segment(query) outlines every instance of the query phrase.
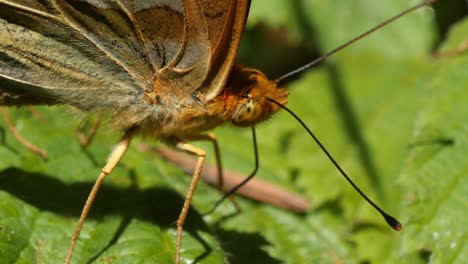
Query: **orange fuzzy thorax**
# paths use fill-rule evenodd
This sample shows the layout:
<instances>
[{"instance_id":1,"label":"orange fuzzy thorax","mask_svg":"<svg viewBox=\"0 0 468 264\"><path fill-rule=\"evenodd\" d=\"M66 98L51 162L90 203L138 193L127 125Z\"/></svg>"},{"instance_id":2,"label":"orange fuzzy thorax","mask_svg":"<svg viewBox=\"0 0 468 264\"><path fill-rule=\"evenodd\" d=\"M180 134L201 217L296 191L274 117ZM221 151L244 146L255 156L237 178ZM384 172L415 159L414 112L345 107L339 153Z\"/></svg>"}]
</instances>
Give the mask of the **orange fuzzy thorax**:
<instances>
[{"instance_id":1,"label":"orange fuzzy thorax","mask_svg":"<svg viewBox=\"0 0 468 264\"><path fill-rule=\"evenodd\" d=\"M268 98L272 99L283 105L287 104L287 99L288 93L286 89L277 86L277 83L268 79L262 72L254 69L244 67L239 65L235 65L232 70L229 80L223 93L213 100L213 103L210 108L223 115L225 119L231 120L235 125L243 127L247 126L251 126L266 120L274 113L280 109L277 105L271 102Z\"/></svg>"}]
</instances>

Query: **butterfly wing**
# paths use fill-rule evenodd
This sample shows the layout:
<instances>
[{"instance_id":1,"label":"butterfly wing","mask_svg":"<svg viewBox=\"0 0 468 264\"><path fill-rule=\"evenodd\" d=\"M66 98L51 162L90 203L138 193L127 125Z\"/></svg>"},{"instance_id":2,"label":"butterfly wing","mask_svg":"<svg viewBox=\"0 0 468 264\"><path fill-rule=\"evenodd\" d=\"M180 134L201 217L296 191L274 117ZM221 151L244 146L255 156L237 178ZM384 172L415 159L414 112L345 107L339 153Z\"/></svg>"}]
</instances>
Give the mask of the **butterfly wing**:
<instances>
[{"instance_id":1,"label":"butterfly wing","mask_svg":"<svg viewBox=\"0 0 468 264\"><path fill-rule=\"evenodd\" d=\"M73 28L64 18L53 2L47 1L17 0L5 0L0 2L0 96L8 95L13 99L17 93L32 99L36 97L41 102L71 104L83 109L92 109L103 107L116 106L124 101L137 97L145 87L143 82L147 77L151 78L152 72L143 55L136 46L134 52L127 52L115 51L113 57L106 54L105 51L87 39L85 35ZM125 33L127 37L128 45L121 44L124 40L112 40L128 49L134 43L138 46L137 38L128 28ZM121 33L127 28L118 21L118 29ZM126 69L130 67L137 70L135 75L131 75ZM18 104L25 103L19 99ZM116 36L110 34L109 39ZM119 56L119 60L111 59Z\"/></svg>"},{"instance_id":2,"label":"butterfly wing","mask_svg":"<svg viewBox=\"0 0 468 264\"><path fill-rule=\"evenodd\" d=\"M26 96L37 97L40 102L71 104L83 109L93 109L108 106L112 107L124 102L141 99L144 93L158 88L160 92L169 93L180 101L202 87L213 94L219 91L233 62L241 33L233 36L234 44L229 45L231 37L227 34L233 32L228 28L234 26L235 15L245 1L175 0L134 0L46 0L42 1L24 0L2 0L0 4L0 98L6 94L22 93ZM168 85L154 88L156 78ZM239 16L246 17L245 11ZM226 44L235 48L225 48ZM213 63L216 67L210 70ZM210 88L217 85L216 89Z\"/></svg>"},{"instance_id":3,"label":"butterfly wing","mask_svg":"<svg viewBox=\"0 0 468 264\"><path fill-rule=\"evenodd\" d=\"M251 0L214 1L206 0L202 2L203 9L206 10L206 15L210 31L210 39L212 40L213 54L211 58L211 62L210 71L204 81L203 85L199 91L205 96L205 100L209 101L221 92L226 82L237 55L238 50L242 34L244 30L250 6Z\"/></svg>"}]
</instances>

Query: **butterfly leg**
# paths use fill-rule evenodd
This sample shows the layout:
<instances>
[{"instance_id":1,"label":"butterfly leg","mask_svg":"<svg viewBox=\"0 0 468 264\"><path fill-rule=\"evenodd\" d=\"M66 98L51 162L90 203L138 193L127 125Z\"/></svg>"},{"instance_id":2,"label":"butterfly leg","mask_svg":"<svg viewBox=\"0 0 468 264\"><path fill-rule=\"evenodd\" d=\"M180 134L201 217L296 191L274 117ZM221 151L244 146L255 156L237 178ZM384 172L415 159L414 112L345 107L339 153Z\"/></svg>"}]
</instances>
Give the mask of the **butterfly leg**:
<instances>
[{"instance_id":1,"label":"butterfly leg","mask_svg":"<svg viewBox=\"0 0 468 264\"><path fill-rule=\"evenodd\" d=\"M86 123L88 120L88 118L85 119L75 131L75 134L78 139L80 144L82 147L86 147L90 145L99 128L101 121L101 115L98 115L94 121L90 131L88 135L85 135L84 130L83 132L84 127L83 123Z\"/></svg>"},{"instance_id":2,"label":"butterfly leg","mask_svg":"<svg viewBox=\"0 0 468 264\"><path fill-rule=\"evenodd\" d=\"M210 132L206 134L194 135L187 138L185 139L192 141L199 141L201 140L208 141L212 142L214 148L216 164L217 169L218 185L219 190L224 194L225 194L229 191L228 190L225 185L221 156L219 144L217 140L217 138L215 134L211 132ZM230 195L228 198L231 202L238 213L242 211L239 204L238 203L234 196Z\"/></svg>"},{"instance_id":3,"label":"butterfly leg","mask_svg":"<svg viewBox=\"0 0 468 264\"><path fill-rule=\"evenodd\" d=\"M206 153L204 150L187 143L179 141L176 145L178 149L198 156L198 158L195 170L193 174L191 183L187 194L184 203L182 210L177 221L177 229L176 252L175 263L178 264L180 263L180 253L181 249L182 237L183 225L187 216L194 193L197 186L204 163Z\"/></svg>"},{"instance_id":4,"label":"butterfly leg","mask_svg":"<svg viewBox=\"0 0 468 264\"><path fill-rule=\"evenodd\" d=\"M8 128L19 143L32 152L44 158L47 158L48 156L47 152L34 145L22 137L21 135L16 129L8 115L8 110L4 108L0 108L0 113L6 124Z\"/></svg>"},{"instance_id":5,"label":"butterfly leg","mask_svg":"<svg viewBox=\"0 0 468 264\"><path fill-rule=\"evenodd\" d=\"M94 201L98 191L104 180L106 176L110 174L119 162L127 150L131 141L132 137L131 131L127 131L118 144L114 148L108 159L107 163L103 168L90 193L82 210L79 221L72 236L71 241L64 263L67 264L70 262L73 251L81 230L89 212Z\"/></svg>"}]
</instances>

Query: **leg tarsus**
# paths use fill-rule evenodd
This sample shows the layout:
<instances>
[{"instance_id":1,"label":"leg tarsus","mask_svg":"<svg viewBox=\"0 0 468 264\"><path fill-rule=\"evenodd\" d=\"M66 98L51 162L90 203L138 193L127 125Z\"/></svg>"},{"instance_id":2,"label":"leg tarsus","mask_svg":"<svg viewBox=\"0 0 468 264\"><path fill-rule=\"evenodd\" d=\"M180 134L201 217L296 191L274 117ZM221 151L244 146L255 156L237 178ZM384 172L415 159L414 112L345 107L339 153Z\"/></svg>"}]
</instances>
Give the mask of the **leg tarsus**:
<instances>
[{"instance_id":1,"label":"leg tarsus","mask_svg":"<svg viewBox=\"0 0 468 264\"><path fill-rule=\"evenodd\" d=\"M91 208L97 194L106 176L109 175L119 162L127 150L129 146L132 137L132 133L129 131L127 131L120 141L115 147L110 155L107 163L102 169L100 174L93 187L90 193L82 210L79 221L72 236L71 241L64 263L67 264L70 262L74 248L75 246L82 228Z\"/></svg>"},{"instance_id":2,"label":"leg tarsus","mask_svg":"<svg viewBox=\"0 0 468 264\"><path fill-rule=\"evenodd\" d=\"M186 196L182 210L177 221L177 229L176 252L175 263L178 264L180 263L180 256L181 252L182 238L183 226L187 216L193 196L197 186L204 163L205 158L207 153L203 150L186 143L180 142L175 145L178 149L197 155L198 157L197 163L188 192Z\"/></svg>"}]
</instances>

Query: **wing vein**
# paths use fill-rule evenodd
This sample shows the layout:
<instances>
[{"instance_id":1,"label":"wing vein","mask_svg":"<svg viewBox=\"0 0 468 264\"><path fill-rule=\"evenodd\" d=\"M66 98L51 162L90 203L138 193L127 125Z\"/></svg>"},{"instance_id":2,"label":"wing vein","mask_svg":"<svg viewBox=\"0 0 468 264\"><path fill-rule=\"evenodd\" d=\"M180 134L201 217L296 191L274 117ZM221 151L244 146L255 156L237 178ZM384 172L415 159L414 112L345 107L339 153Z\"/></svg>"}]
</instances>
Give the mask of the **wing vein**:
<instances>
[{"instance_id":1,"label":"wing vein","mask_svg":"<svg viewBox=\"0 0 468 264\"><path fill-rule=\"evenodd\" d=\"M153 61L152 56L150 56L148 48L145 44L147 41L144 36L144 34L142 28L135 17L134 2L134 0L131 0L131 10L127 10L126 6L120 1L122 0L117 0L117 3L122 10L126 13L133 27L136 31L137 32L138 40L146 56L150 61L152 67L155 73L158 70L157 63Z\"/></svg>"},{"instance_id":2,"label":"wing vein","mask_svg":"<svg viewBox=\"0 0 468 264\"><path fill-rule=\"evenodd\" d=\"M13 3L8 1L2 0L0 0L0 4L5 4L5 5L15 9L23 11L29 13L41 16L47 18L56 20L60 20L59 19L58 17L42 11L38 10L25 6L21 5L17 3Z\"/></svg>"},{"instance_id":3,"label":"wing vein","mask_svg":"<svg viewBox=\"0 0 468 264\"><path fill-rule=\"evenodd\" d=\"M145 84L138 75L131 70L131 68L127 67L125 63L121 61L118 57L113 54L102 44L100 44L98 40L87 34L86 29L82 25L75 23L73 19L72 20L56 2L60 0L54 0L52 2L54 6L62 15L66 21L69 26L81 34L85 38L94 46L99 50L108 58L113 61L116 65L122 68L135 82L138 87L143 90L148 90Z\"/></svg>"}]
</instances>

